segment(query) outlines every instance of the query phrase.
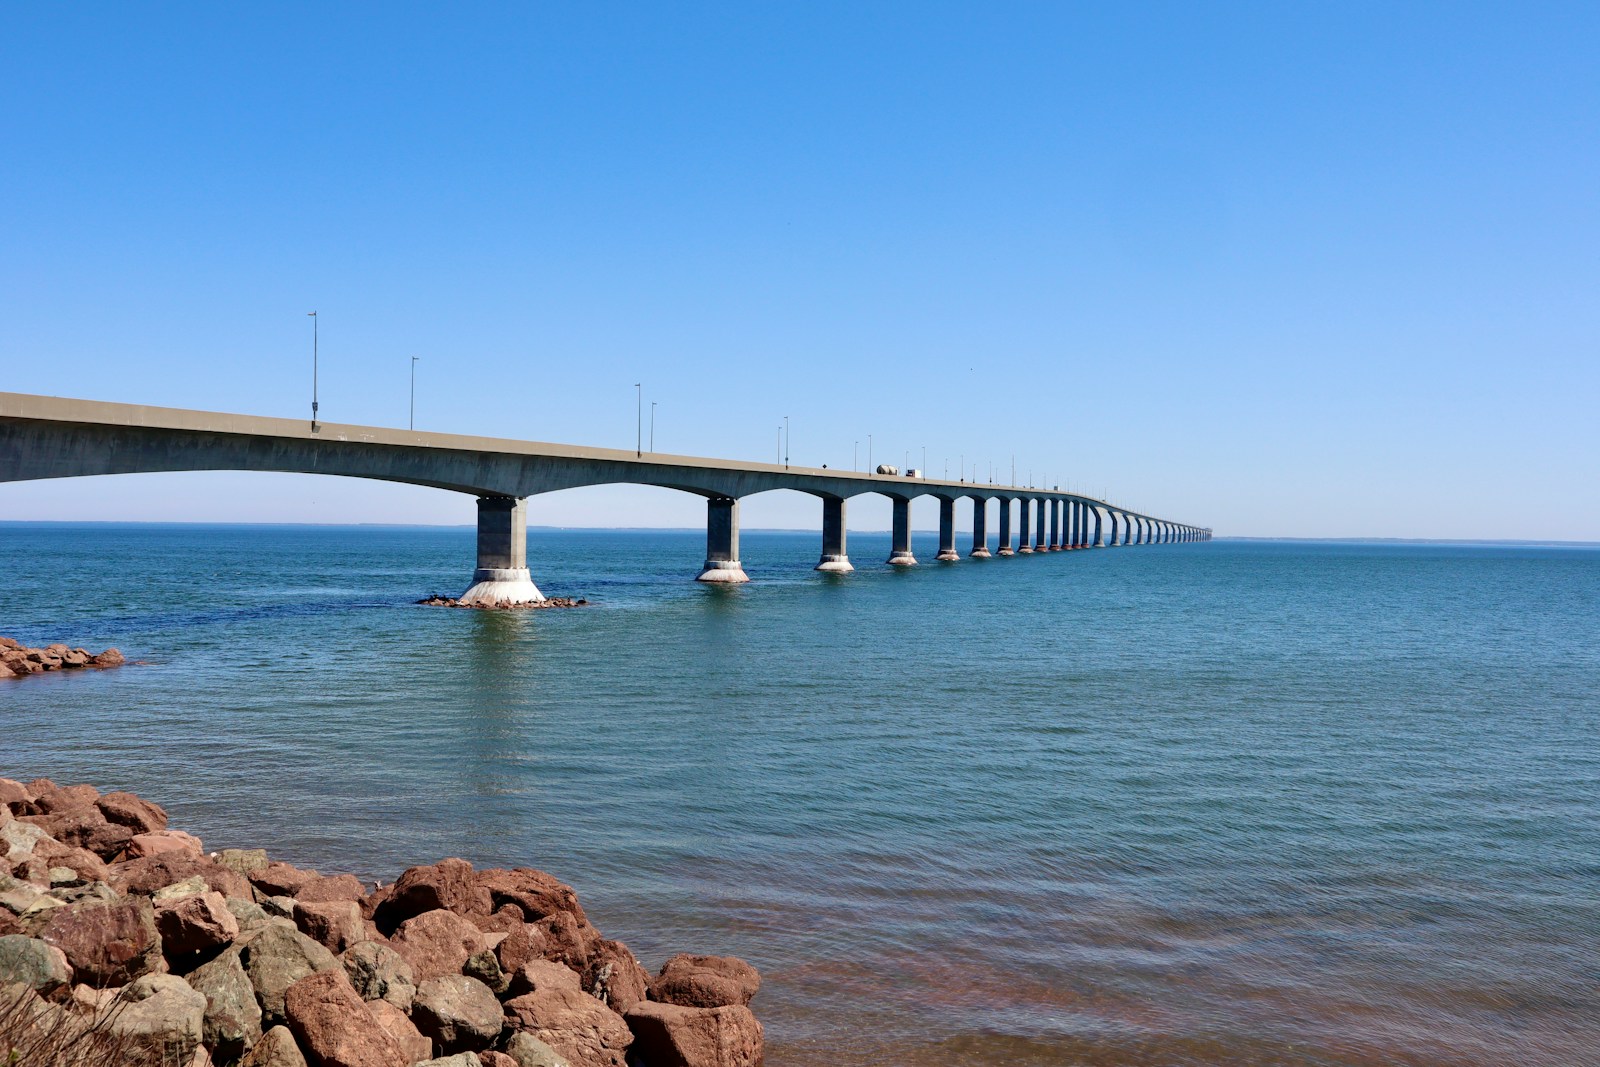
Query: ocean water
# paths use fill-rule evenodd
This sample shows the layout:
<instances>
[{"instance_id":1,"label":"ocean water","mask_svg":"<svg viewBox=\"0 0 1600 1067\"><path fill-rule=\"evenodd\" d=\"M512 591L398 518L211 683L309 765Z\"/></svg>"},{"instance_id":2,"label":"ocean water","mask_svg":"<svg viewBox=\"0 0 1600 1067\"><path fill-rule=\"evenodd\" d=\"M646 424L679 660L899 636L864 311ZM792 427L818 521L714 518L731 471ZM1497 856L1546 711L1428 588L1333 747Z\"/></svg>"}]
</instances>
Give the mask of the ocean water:
<instances>
[{"instance_id":1,"label":"ocean water","mask_svg":"<svg viewBox=\"0 0 1600 1067\"><path fill-rule=\"evenodd\" d=\"M413 605L419 596L463 588L473 563L471 530L0 524L0 635L122 650L145 665L0 683L0 776L93 782L149 795L213 847L260 844L293 863L380 879L443 856L544 867L575 886L596 924L654 967L674 951L738 954L757 964L772 1067L1019 1065L1591 1065L1600 1063L1600 549L1224 542L1073 552L936 566L931 537L916 538L921 568L889 570L887 536L851 535L854 576L816 576L817 535L746 533L742 550L751 585L711 589L692 582L704 552L700 533L531 532L534 576L546 593L588 596L590 608L487 614Z\"/></svg>"}]
</instances>

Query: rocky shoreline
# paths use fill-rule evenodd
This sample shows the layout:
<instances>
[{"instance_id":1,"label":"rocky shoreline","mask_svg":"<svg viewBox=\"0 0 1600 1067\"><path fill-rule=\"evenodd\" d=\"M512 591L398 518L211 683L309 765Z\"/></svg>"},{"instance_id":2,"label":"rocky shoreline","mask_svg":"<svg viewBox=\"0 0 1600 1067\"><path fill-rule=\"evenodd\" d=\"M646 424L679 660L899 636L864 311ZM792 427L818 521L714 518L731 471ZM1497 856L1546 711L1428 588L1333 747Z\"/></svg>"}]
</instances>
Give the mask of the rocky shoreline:
<instances>
[{"instance_id":1,"label":"rocky shoreline","mask_svg":"<svg viewBox=\"0 0 1600 1067\"><path fill-rule=\"evenodd\" d=\"M531 610L580 607L589 605L586 598L550 597L543 600L526 602L500 601L463 604L457 598L437 594L417 601L419 605L454 607L476 610Z\"/></svg>"},{"instance_id":2,"label":"rocky shoreline","mask_svg":"<svg viewBox=\"0 0 1600 1067\"><path fill-rule=\"evenodd\" d=\"M52 644L43 648L26 647L11 638L0 636L0 679L10 679L48 671L90 668L104 669L123 665L126 661L121 652L113 647L95 655L82 648L70 648L64 644Z\"/></svg>"},{"instance_id":3,"label":"rocky shoreline","mask_svg":"<svg viewBox=\"0 0 1600 1067\"><path fill-rule=\"evenodd\" d=\"M761 984L755 968L733 957L677 955L650 975L620 941L606 939L588 921L572 889L544 872L527 868L475 870L460 858L409 868L389 885L366 885L350 874L325 875L271 859L259 848L206 853L199 838L169 827L164 809L131 793L0 778L0 1062L64 1066L117 1062L142 1067L415 1067L761 1067L763 1030L748 1005Z\"/></svg>"}]
</instances>

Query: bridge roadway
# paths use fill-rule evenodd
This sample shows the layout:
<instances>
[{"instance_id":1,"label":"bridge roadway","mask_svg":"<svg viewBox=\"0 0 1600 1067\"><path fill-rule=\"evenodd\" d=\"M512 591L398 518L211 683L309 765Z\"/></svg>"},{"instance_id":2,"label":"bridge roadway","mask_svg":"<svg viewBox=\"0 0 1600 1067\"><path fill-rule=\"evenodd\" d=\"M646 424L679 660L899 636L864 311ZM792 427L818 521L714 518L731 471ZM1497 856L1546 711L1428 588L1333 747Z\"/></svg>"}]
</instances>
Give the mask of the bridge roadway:
<instances>
[{"instance_id":1,"label":"bridge roadway","mask_svg":"<svg viewBox=\"0 0 1600 1067\"><path fill-rule=\"evenodd\" d=\"M998 556L1098 547L1210 540L1211 530L1158 518L1077 494L1035 488L875 474L535 442L145 406L0 392L0 482L94 475L209 470L295 472L375 479L422 485L474 495L478 500L477 570L462 603L533 602L543 599L528 570L526 556L526 499L532 495L581 486L617 483L660 485L707 498L707 556L699 581L747 582L739 557L739 499L778 488L816 495L823 504L821 571L853 571L846 549L846 501L873 492L890 498L893 515L891 566L915 565L910 536L910 501L928 494L940 500L939 561L957 561L954 514L957 500L972 501L972 557L989 558L988 501L998 500ZM1013 502L1020 518L1013 545Z\"/></svg>"}]
</instances>

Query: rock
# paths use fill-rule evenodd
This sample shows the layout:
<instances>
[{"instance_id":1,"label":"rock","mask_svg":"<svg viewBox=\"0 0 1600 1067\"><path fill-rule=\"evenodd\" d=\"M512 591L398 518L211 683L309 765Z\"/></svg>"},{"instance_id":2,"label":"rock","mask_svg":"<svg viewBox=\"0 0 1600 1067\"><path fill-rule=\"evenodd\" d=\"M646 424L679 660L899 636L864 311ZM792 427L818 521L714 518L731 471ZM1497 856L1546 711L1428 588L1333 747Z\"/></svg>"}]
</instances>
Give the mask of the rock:
<instances>
[{"instance_id":1,"label":"rock","mask_svg":"<svg viewBox=\"0 0 1600 1067\"><path fill-rule=\"evenodd\" d=\"M288 1028L280 1025L267 1030L240 1062L239 1067L307 1067L307 1063L292 1034Z\"/></svg>"},{"instance_id":2,"label":"rock","mask_svg":"<svg viewBox=\"0 0 1600 1067\"><path fill-rule=\"evenodd\" d=\"M518 1067L517 1061L509 1055L503 1052L490 1050L477 1053L482 1067Z\"/></svg>"},{"instance_id":3,"label":"rock","mask_svg":"<svg viewBox=\"0 0 1600 1067\"><path fill-rule=\"evenodd\" d=\"M475 882L471 865L459 858L448 858L436 864L409 868L396 881L385 899L373 913L381 929L393 930L406 920L429 911L444 909L464 915L477 911L488 913L488 901Z\"/></svg>"},{"instance_id":4,"label":"rock","mask_svg":"<svg viewBox=\"0 0 1600 1067\"><path fill-rule=\"evenodd\" d=\"M97 668L107 668L121 666L127 661L124 656L118 649L112 648L106 650L91 658L90 665Z\"/></svg>"},{"instance_id":5,"label":"rock","mask_svg":"<svg viewBox=\"0 0 1600 1067\"><path fill-rule=\"evenodd\" d=\"M531 959L542 958L545 941L543 932L537 927L519 921L495 948L496 955L505 974L514 974L525 963Z\"/></svg>"},{"instance_id":6,"label":"rock","mask_svg":"<svg viewBox=\"0 0 1600 1067\"><path fill-rule=\"evenodd\" d=\"M126 858L134 859L167 853L184 853L198 857L204 852L201 839L176 829L134 834L126 847Z\"/></svg>"},{"instance_id":7,"label":"rock","mask_svg":"<svg viewBox=\"0 0 1600 1067\"><path fill-rule=\"evenodd\" d=\"M69 988L73 978L73 971L65 955L60 949L41 940L19 935L0 936L0 988L18 983L47 998ZM4 1010L4 995L0 993L0 1015Z\"/></svg>"},{"instance_id":8,"label":"rock","mask_svg":"<svg viewBox=\"0 0 1600 1067\"><path fill-rule=\"evenodd\" d=\"M215 1053L226 1059L236 1058L262 1038L262 1014L253 986L237 951L229 951L197 968L186 976L191 987L206 998L203 1020L203 1043Z\"/></svg>"},{"instance_id":9,"label":"rock","mask_svg":"<svg viewBox=\"0 0 1600 1067\"><path fill-rule=\"evenodd\" d=\"M482 1061L478 1055L472 1052L465 1052L452 1055L423 1061L415 1065L415 1067L483 1067Z\"/></svg>"},{"instance_id":10,"label":"rock","mask_svg":"<svg viewBox=\"0 0 1600 1067\"><path fill-rule=\"evenodd\" d=\"M364 896L364 886L354 875L343 874L329 877L318 876L301 885L292 895L299 901L310 903L337 901L358 901Z\"/></svg>"},{"instance_id":11,"label":"rock","mask_svg":"<svg viewBox=\"0 0 1600 1067\"><path fill-rule=\"evenodd\" d=\"M462 973L481 982L497 995L503 994L509 988L509 977L505 975L494 952L486 949L469 957L462 967Z\"/></svg>"},{"instance_id":12,"label":"rock","mask_svg":"<svg viewBox=\"0 0 1600 1067\"><path fill-rule=\"evenodd\" d=\"M272 919L262 907L252 901L233 898L224 898L227 908L235 917L240 925L241 934Z\"/></svg>"},{"instance_id":13,"label":"rock","mask_svg":"<svg viewBox=\"0 0 1600 1067\"><path fill-rule=\"evenodd\" d=\"M551 983L505 1002L507 1021L514 1029L527 1031L578 1067L624 1067L626 1052L633 1036L621 1016L580 990L574 977L571 984Z\"/></svg>"},{"instance_id":14,"label":"rock","mask_svg":"<svg viewBox=\"0 0 1600 1067\"><path fill-rule=\"evenodd\" d=\"M0 679L10 679L18 677L18 674L8 665L2 660L0 660Z\"/></svg>"},{"instance_id":15,"label":"rock","mask_svg":"<svg viewBox=\"0 0 1600 1067\"><path fill-rule=\"evenodd\" d=\"M0 908L16 915L21 915L34 905L44 894L38 887L9 875L0 874Z\"/></svg>"},{"instance_id":16,"label":"rock","mask_svg":"<svg viewBox=\"0 0 1600 1067\"><path fill-rule=\"evenodd\" d=\"M52 814L94 807L100 795L97 789L90 785L58 787L38 793L35 798L35 804L41 813Z\"/></svg>"},{"instance_id":17,"label":"rock","mask_svg":"<svg viewBox=\"0 0 1600 1067\"><path fill-rule=\"evenodd\" d=\"M760 977L756 969L745 961L732 957L679 954L668 960L650 987L650 998L656 1001L690 1007L712 1008L730 1005L747 1006L760 987Z\"/></svg>"},{"instance_id":18,"label":"rock","mask_svg":"<svg viewBox=\"0 0 1600 1067\"><path fill-rule=\"evenodd\" d=\"M353 901L308 902L297 900L293 910L293 920L300 931L337 955L350 946L365 939L365 929L359 905Z\"/></svg>"},{"instance_id":19,"label":"rock","mask_svg":"<svg viewBox=\"0 0 1600 1067\"><path fill-rule=\"evenodd\" d=\"M258 892L257 897L259 905L269 916L284 919L292 923L296 901L293 897L285 896L267 896Z\"/></svg>"},{"instance_id":20,"label":"rock","mask_svg":"<svg viewBox=\"0 0 1600 1067\"><path fill-rule=\"evenodd\" d=\"M161 947L152 906L148 900L138 897L129 897L115 904L93 902L64 906L51 910L37 931L37 937L62 950L80 980L98 986L121 985L157 969L162 963Z\"/></svg>"},{"instance_id":21,"label":"rock","mask_svg":"<svg viewBox=\"0 0 1600 1067\"><path fill-rule=\"evenodd\" d=\"M587 971L591 956L601 940L599 933L578 913L563 910L551 913L531 924L543 938L542 954L547 958L557 960L581 973Z\"/></svg>"},{"instance_id":22,"label":"rock","mask_svg":"<svg viewBox=\"0 0 1600 1067\"><path fill-rule=\"evenodd\" d=\"M290 986L309 976L336 971L343 977L343 970L338 961L327 949L294 930L283 926L269 925L241 947L241 960L261 1006L265 1024L276 1024L284 1019L284 994Z\"/></svg>"},{"instance_id":23,"label":"rock","mask_svg":"<svg viewBox=\"0 0 1600 1067\"><path fill-rule=\"evenodd\" d=\"M160 1055L162 1062L184 1062L201 1045L206 998L178 977L164 974L149 974L137 978L124 988L107 1018L107 1026L112 1033L134 1039L137 1045Z\"/></svg>"},{"instance_id":24,"label":"rock","mask_svg":"<svg viewBox=\"0 0 1600 1067\"><path fill-rule=\"evenodd\" d=\"M581 991L579 976L562 964L543 959L532 959L526 963L510 978L509 991L514 996L549 988L564 988Z\"/></svg>"},{"instance_id":25,"label":"rock","mask_svg":"<svg viewBox=\"0 0 1600 1067\"><path fill-rule=\"evenodd\" d=\"M24 817L62 844L86 849L105 860L115 859L125 848L132 839L132 832L126 827L107 821L97 808L88 806L59 811L55 813Z\"/></svg>"},{"instance_id":26,"label":"rock","mask_svg":"<svg viewBox=\"0 0 1600 1067\"><path fill-rule=\"evenodd\" d=\"M477 872L474 877L476 884L489 892L492 911L508 903L517 905L530 922L559 911L569 912L582 923L587 923L574 890L545 872L527 868L510 869L489 869Z\"/></svg>"},{"instance_id":27,"label":"rock","mask_svg":"<svg viewBox=\"0 0 1600 1067\"><path fill-rule=\"evenodd\" d=\"M61 656L63 667L69 669L82 668L91 662L92 657L85 649L78 648L70 650Z\"/></svg>"},{"instance_id":28,"label":"rock","mask_svg":"<svg viewBox=\"0 0 1600 1067\"><path fill-rule=\"evenodd\" d=\"M0 778L0 805L9 809L14 805L23 804L30 804L34 798L34 794L20 782L7 778Z\"/></svg>"},{"instance_id":29,"label":"rock","mask_svg":"<svg viewBox=\"0 0 1600 1067\"><path fill-rule=\"evenodd\" d=\"M224 849L210 856L214 862L245 876L267 868L268 858L264 849Z\"/></svg>"},{"instance_id":30,"label":"rock","mask_svg":"<svg viewBox=\"0 0 1600 1067\"><path fill-rule=\"evenodd\" d=\"M585 970L582 983L584 990L621 1015L635 1004L646 999L650 983L649 975L623 942L603 940L598 942Z\"/></svg>"},{"instance_id":31,"label":"rock","mask_svg":"<svg viewBox=\"0 0 1600 1067\"><path fill-rule=\"evenodd\" d=\"M747 1007L736 1005L707 1008L687 1007L666 1003L642 1002L627 1013L626 1020L634 1035L634 1055L652 1067L759 1067L763 1062L763 1032L760 1024Z\"/></svg>"},{"instance_id":32,"label":"rock","mask_svg":"<svg viewBox=\"0 0 1600 1067\"><path fill-rule=\"evenodd\" d=\"M293 896L300 887L320 877L316 871L298 869L286 863L275 861L247 875L251 884L269 896Z\"/></svg>"},{"instance_id":33,"label":"rock","mask_svg":"<svg viewBox=\"0 0 1600 1067\"><path fill-rule=\"evenodd\" d=\"M330 971L309 976L294 983L285 992L286 1023L312 1061L323 1067L409 1067L409 1060L397 1041L381 1026L347 982L343 973Z\"/></svg>"},{"instance_id":34,"label":"rock","mask_svg":"<svg viewBox=\"0 0 1600 1067\"><path fill-rule=\"evenodd\" d=\"M471 922L449 911L440 909L418 915L402 923L392 938L392 944L411 964L419 985L427 979L460 972L467 959L487 947L483 934Z\"/></svg>"},{"instance_id":35,"label":"rock","mask_svg":"<svg viewBox=\"0 0 1600 1067\"><path fill-rule=\"evenodd\" d=\"M165 853L114 864L111 884L122 892L152 894L165 887L198 875L209 888L221 893L226 897L251 900L250 884L244 877L202 856L195 856L184 853Z\"/></svg>"},{"instance_id":36,"label":"rock","mask_svg":"<svg viewBox=\"0 0 1600 1067\"><path fill-rule=\"evenodd\" d=\"M396 1042L410 1062L425 1060L433 1055L433 1042L420 1032L405 1012L390 1002L383 1000L366 1001L367 1011Z\"/></svg>"},{"instance_id":37,"label":"rock","mask_svg":"<svg viewBox=\"0 0 1600 1067\"><path fill-rule=\"evenodd\" d=\"M374 941L363 941L349 947L340 958L352 986L365 1001L386 1000L405 1012L411 1011L416 988L414 972L410 964L400 953L389 947Z\"/></svg>"},{"instance_id":38,"label":"rock","mask_svg":"<svg viewBox=\"0 0 1600 1067\"><path fill-rule=\"evenodd\" d=\"M135 833L150 833L167 829L168 815L160 806L125 791L113 791L98 798L96 805L107 821L127 827Z\"/></svg>"},{"instance_id":39,"label":"rock","mask_svg":"<svg viewBox=\"0 0 1600 1067\"><path fill-rule=\"evenodd\" d=\"M228 909L226 900L219 892L209 891L159 901L155 906L156 923L162 939L164 953L169 960L176 962L184 957L213 951L231 943L240 933L238 921Z\"/></svg>"},{"instance_id":40,"label":"rock","mask_svg":"<svg viewBox=\"0 0 1600 1067\"><path fill-rule=\"evenodd\" d=\"M86 849L71 847L62 847L58 853L49 858L52 865L65 867L73 871L83 881L109 882L111 875L110 867L99 857Z\"/></svg>"},{"instance_id":41,"label":"rock","mask_svg":"<svg viewBox=\"0 0 1600 1067\"><path fill-rule=\"evenodd\" d=\"M150 894L152 904L158 906L162 903L176 900L208 891L208 886L204 879L197 874L163 887Z\"/></svg>"},{"instance_id":42,"label":"rock","mask_svg":"<svg viewBox=\"0 0 1600 1067\"><path fill-rule=\"evenodd\" d=\"M418 985L411 1016L420 1031L434 1040L442 1050L448 1053L487 1048L503 1029L503 1012L492 990L476 979L457 974L425 980Z\"/></svg>"},{"instance_id":43,"label":"rock","mask_svg":"<svg viewBox=\"0 0 1600 1067\"><path fill-rule=\"evenodd\" d=\"M548 1045L528 1033L519 1031L512 1034L506 1043L505 1053L513 1062L516 1067L571 1067L569 1062Z\"/></svg>"}]
</instances>

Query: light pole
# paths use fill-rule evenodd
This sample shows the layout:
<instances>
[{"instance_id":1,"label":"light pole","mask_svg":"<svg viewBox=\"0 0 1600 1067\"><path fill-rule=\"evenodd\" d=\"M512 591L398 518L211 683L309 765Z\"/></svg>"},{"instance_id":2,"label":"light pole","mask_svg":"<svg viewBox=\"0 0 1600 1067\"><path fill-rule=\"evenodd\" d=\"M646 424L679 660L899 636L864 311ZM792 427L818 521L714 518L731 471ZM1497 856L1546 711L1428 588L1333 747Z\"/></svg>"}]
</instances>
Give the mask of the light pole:
<instances>
[{"instance_id":1,"label":"light pole","mask_svg":"<svg viewBox=\"0 0 1600 1067\"><path fill-rule=\"evenodd\" d=\"M636 383L636 456L642 456L642 383Z\"/></svg>"},{"instance_id":2,"label":"light pole","mask_svg":"<svg viewBox=\"0 0 1600 1067\"><path fill-rule=\"evenodd\" d=\"M964 452L961 456L961 468L960 481L964 483L965 479L965 475Z\"/></svg>"},{"instance_id":3,"label":"light pole","mask_svg":"<svg viewBox=\"0 0 1600 1067\"><path fill-rule=\"evenodd\" d=\"M654 431L657 402L652 401L652 413L650 425L650 442L652 446L652 453L654 453Z\"/></svg>"},{"instance_id":4,"label":"light pole","mask_svg":"<svg viewBox=\"0 0 1600 1067\"><path fill-rule=\"evenodd\" d=\"M318 412L318 313L314 310L307 315L313 318L314 337L313 352L314 357L313 364L313 389L312 418L311 423L313 433L317 432Z\"/></svg>"},{"instance_id":5,"label":"light pole","mask_svg":"<svg viewBox=\"0 0 1600 1067\"><path fill-rule=\"evenodd\" d=\"M416 365L420 357L414 356L410 358L411 367L410 396L410 417L409 428L414 431L415 387L415 383Z\"/></svg>"}]
</instances>

